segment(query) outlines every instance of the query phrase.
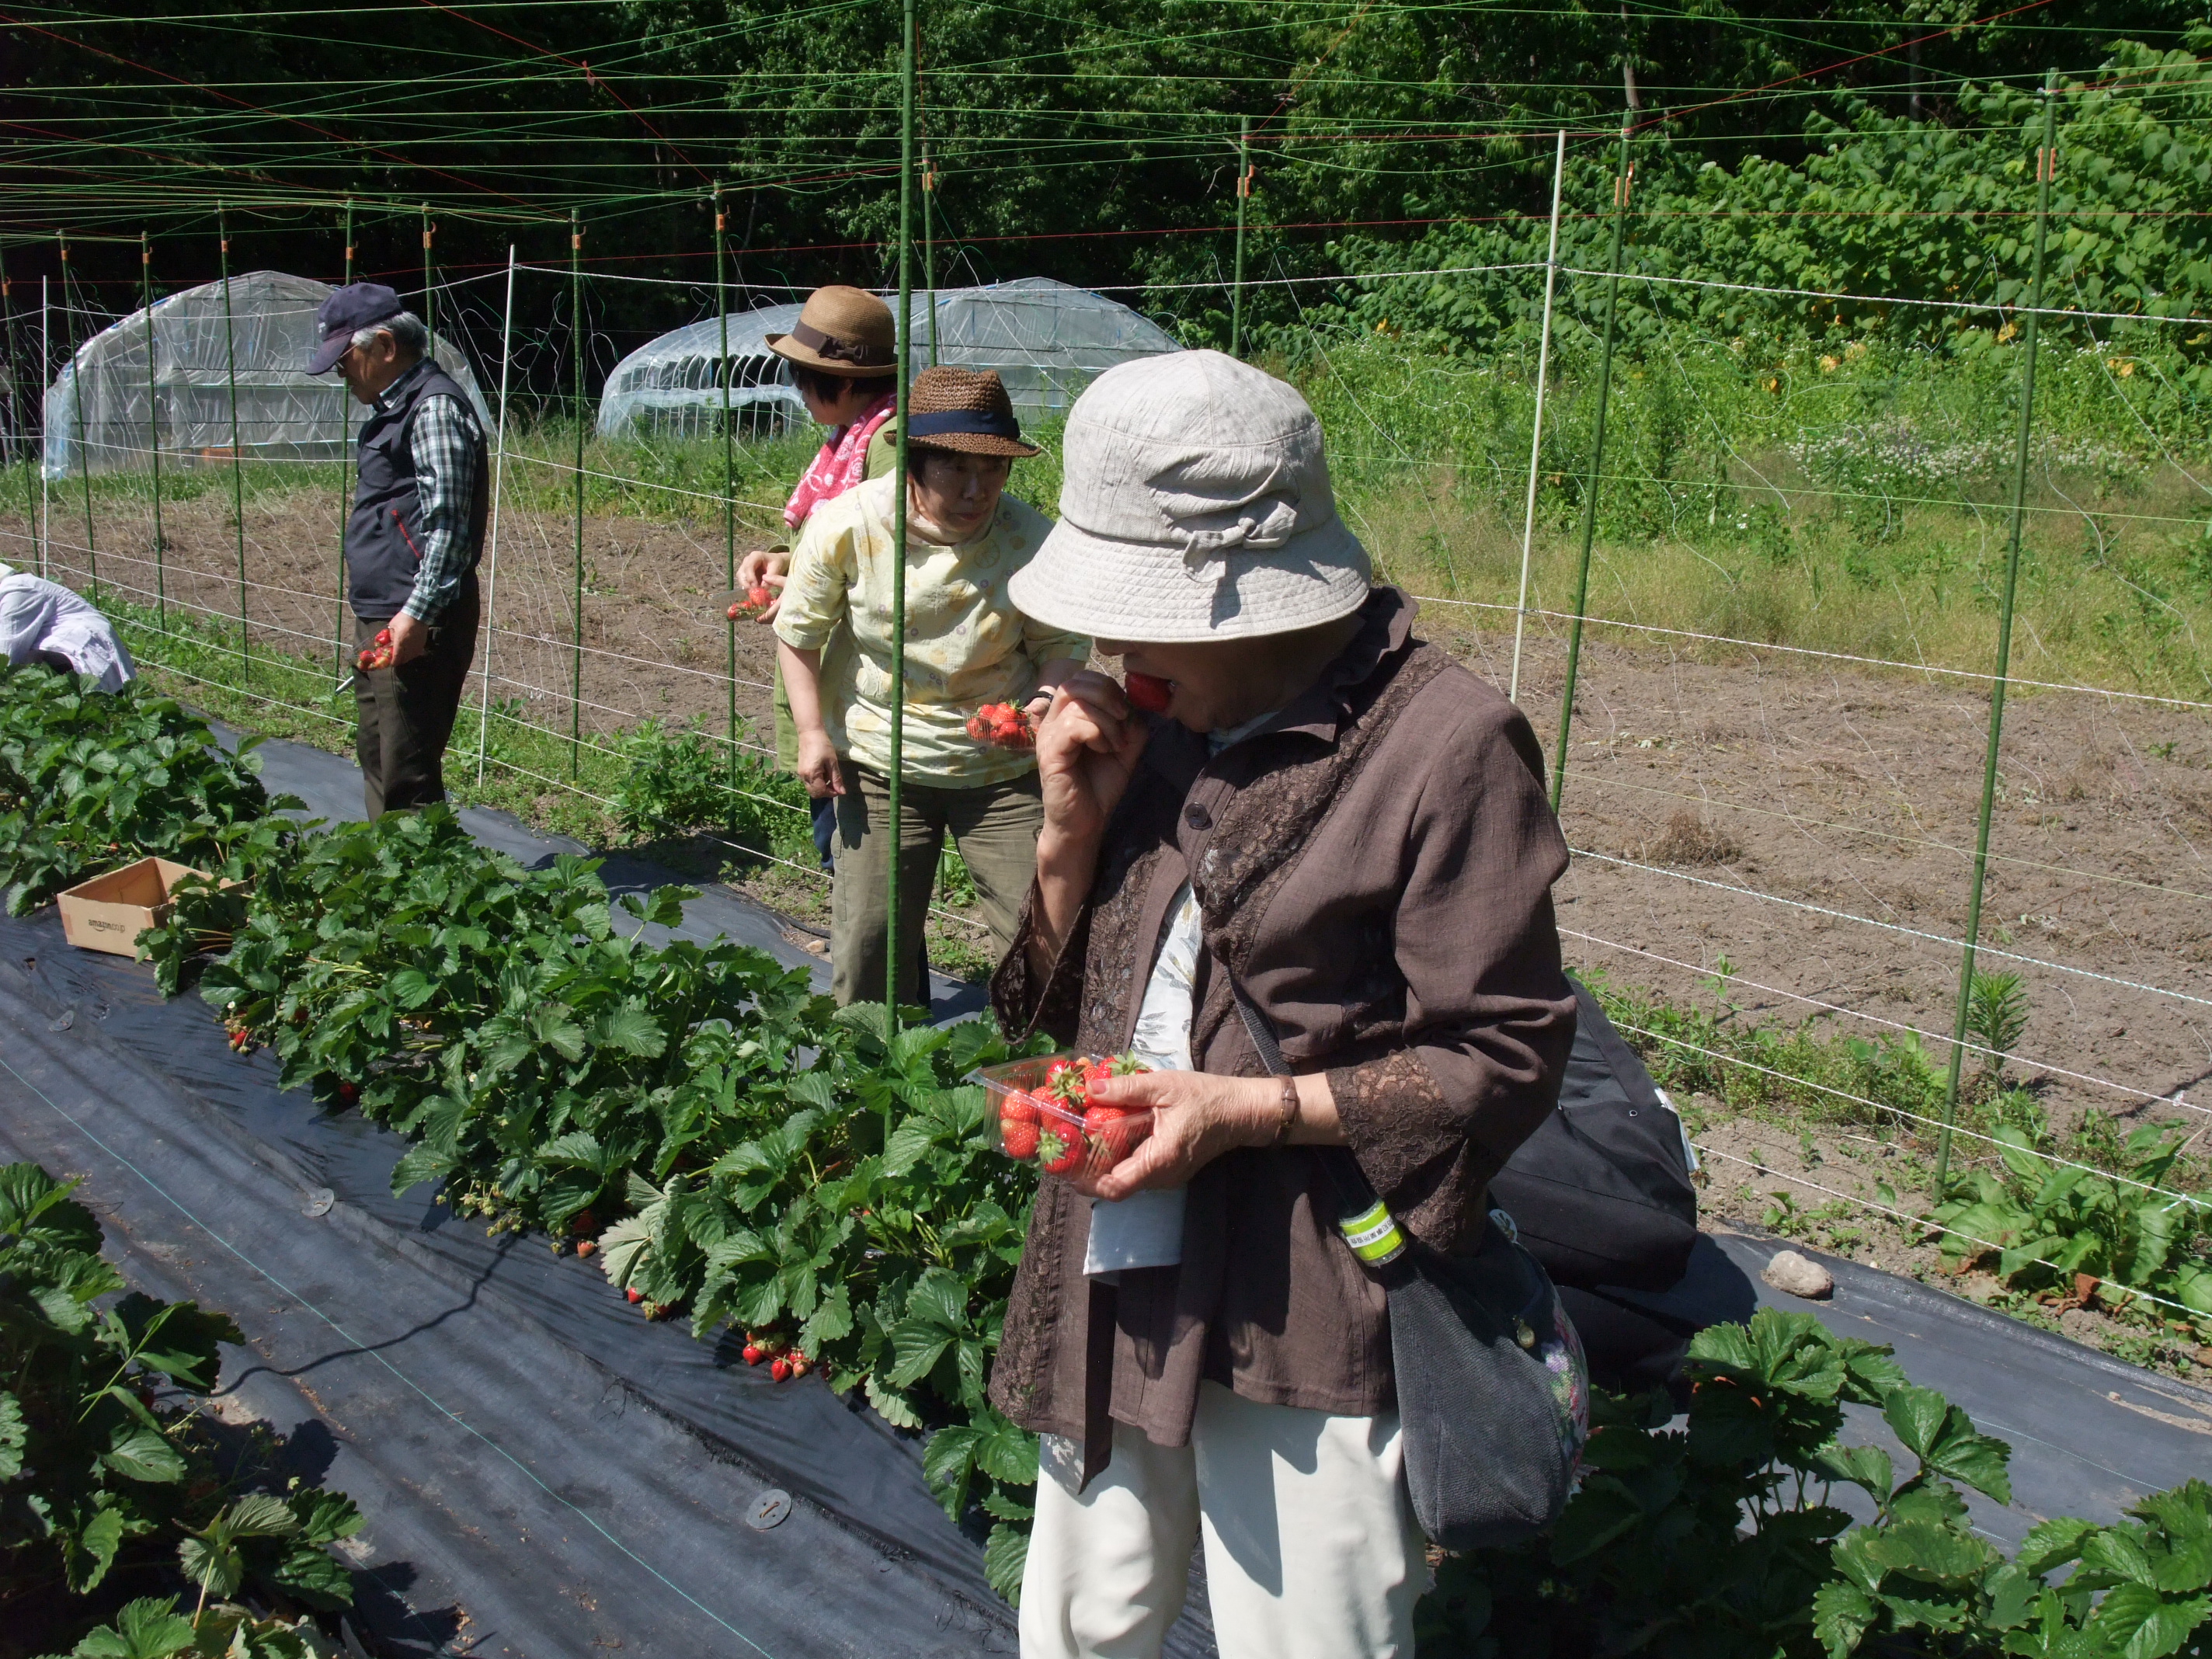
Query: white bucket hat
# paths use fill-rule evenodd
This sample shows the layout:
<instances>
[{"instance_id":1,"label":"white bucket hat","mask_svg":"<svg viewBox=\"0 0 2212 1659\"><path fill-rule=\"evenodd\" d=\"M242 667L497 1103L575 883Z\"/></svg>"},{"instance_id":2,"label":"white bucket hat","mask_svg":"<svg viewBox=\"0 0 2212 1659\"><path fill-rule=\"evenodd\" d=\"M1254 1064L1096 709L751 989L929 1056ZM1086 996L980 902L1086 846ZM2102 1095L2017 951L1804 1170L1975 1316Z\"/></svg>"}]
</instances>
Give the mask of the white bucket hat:
<instances>
[{"instance_id":1,"label":"white bucket hat","mask_svg":"<svg viewBox=\"0 0 2212 1659\"><path fill-rule=\"evenodd\" d=\"M1168 644L1279 634L1318 626L1358 611L1370 590L1370 565L1364 549L1336 514L1317 417L1294 388L1224 354L1208 350L1175 353L1126 362L1104 372L1073 405L1066 430L1060 521L1009 586L1016 606L1048 626L1105 639Z\"/></svg>"}]
</instances>

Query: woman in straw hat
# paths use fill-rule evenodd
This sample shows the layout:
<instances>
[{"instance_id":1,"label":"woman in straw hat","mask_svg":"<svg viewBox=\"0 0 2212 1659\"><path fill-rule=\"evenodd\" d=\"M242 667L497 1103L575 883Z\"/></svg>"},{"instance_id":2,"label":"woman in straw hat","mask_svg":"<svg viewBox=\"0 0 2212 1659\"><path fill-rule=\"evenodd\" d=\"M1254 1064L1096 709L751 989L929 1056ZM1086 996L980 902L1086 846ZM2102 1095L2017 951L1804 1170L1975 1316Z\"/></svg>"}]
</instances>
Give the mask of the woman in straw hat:
<instances>
[{"instance_id":1,"label":"woman in straw hat","mask_svg":"<svg viewBox=\"0 0 2212 1659\"><path fill-rule=\"evenodd\" d=\"M1031 893L992 990L1000 1019L1018 1040L1042 1030L1086 1053L1134 1051L1155 1070L1092 1085L1091 1103L1154 1111L1150 1137L1095 1182L1042 1183L989 1387L994 1402L1044 1440L1020 1616L1024 1656L1153 1655L1180 1611L1200 1523L1214 1632L1227 1659L1340 1659L1409 1653L1425 1556L1403 1484L1385 1297L1337 1232L1340 1206L1317 1148L1345 1146L1407 1231L1446 1250L1479 1235L1491 1176L1553 1106L1575 1023L1550 903L1567 851L1540 785L1540 752L1522 714L1443 653L1413 636L1413 601L1371 581L1366 554L1335 512L1317 421L1295 390L1220 353L1186 352L1115 367L1083 393L1067 425L1060 521L1012 585L1014 601L1044 625L1092 635L1161 714L1139 713L1114 679L1085 671L1059 687L1037 739L1045 817ZM1245 993L1295 1075L1270 1077L1231 988Z\"/></svg>"},{"instance_id":2,"label":"woman in straw hat","mask_svg":"<svg viewBox=\"0 0 2212 1659\"><path fill-rule=\"evenodd\" d=\"M1002 494L1014 459L1041 453L1024 441L1006 389L995 373L935 367L919 374L910 390L902 823L889 823L894 478L869 479L813 511L799 538L775 626L797 731L797 768L811 794L836 798L837 838L832 920L833 994L840 1003L883 999L887 986L887 877L895 844L900 860L902 1001L924 1001L920 962L927 911L944 837L951 834L973 878L995 951L1011 943L1018 906L1032 879L1041 810L1034 755L973 737L967 722L986 703L1031 704L1042 714L1050 690L1086 659L1089 641L1024 617L1008 597L1009 583L1042 542L1049 523L1034 509ZM853 647L834 660L824 649L842 635Z\"/></svg>"},{"instance_id":3,"label":"woman in straw hat","mask_svg":"<svg viewBox=\"0 0 2212 1659\"><path fill-rule=\"evenodd\" d=\"M787 527L796 533L816 507L867 478L884 476L896 465L896 325L890 309L873 294L849 286L830 285L811 294L789 333L767 336L767 348L790 363L789 375L811 418L831 431L782 511ZM789 543L747 553L737 567L738 592L763 586L777 595L788 577ZM779 763L788 771L797 772L797 732L780 665L772 693ZM825 867L832 864L835 829L835 797L825 793L812 798L814 840ZM763 626L774 623L779 600L775 598L754 620ZM833 656L849 647L842 640L828 647Z\"/></svg>"}]
</instances>

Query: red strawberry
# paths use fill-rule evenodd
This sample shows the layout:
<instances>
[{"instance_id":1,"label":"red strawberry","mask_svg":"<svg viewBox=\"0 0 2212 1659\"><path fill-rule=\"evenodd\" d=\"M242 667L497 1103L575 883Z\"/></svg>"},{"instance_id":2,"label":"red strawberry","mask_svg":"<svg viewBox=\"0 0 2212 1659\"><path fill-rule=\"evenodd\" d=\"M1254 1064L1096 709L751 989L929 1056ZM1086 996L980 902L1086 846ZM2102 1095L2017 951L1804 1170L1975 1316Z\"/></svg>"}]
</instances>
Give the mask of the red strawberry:
<instances>
[{"instance_id":1,"label":"red strawberry","mask_svg":"<svg viewBox=\"0 0 2212 1659\"><path fill-rule=\"evenodd\" d=\"M1079 1135L1056 1125L1053 1128L1044 1131L1040 1137L1041 1166L1047 1173L1065 1175L1079 1168L1084 1160L1084 1146Z\"/></svg>"},{"instance_id":2,"label":"red strawberry","mask_svg":"<svg viewBox=\"0 0 2212 1659\"><path fill-rule=\"evenodd\" d=\"M979 712L966 721L966 729L971 738L978 742L988 742L991 740L991 726L984 714Z\"/></svg>"},{"instance_id":3,"label":"red strawberry","mask_svg":"<svg viewBox=\"0 0 2212 1659\"><path fill-rule=\"evenodd\" d=\"M1000 1119L1001 1146L1006 1154L1018 1160L1025 1161L1034 1157L1039 1149L1040 1127L1033 1116L1027 1122L1002 1113Z\"/></svg>"},{"instance_id":4,"label":"red strawberry","mask_svg":"<svg viewBox=\"0 0 2212 1659\"><path fill-rule=\"evenodd\" d=\"M1127 1157L1138 1139L1138 1125L1131 1121L1131 1113L1125 1109L1107 1105L1093 1105L1085 1114L1084 1125L1086 1134L1099 1142L1106 1152L1109 1166Z\"/></svg>"},{"instance_id":5,"label":"red strawberry","mask_svg":"<svg viewBox=\"0 0 2212 1659\"><path fill-rule=\"evenodd\" d=\"M1048 1067L1045 1084L1045 1092L1055 1101L1079 1109L1084 1103L1086 1085L1082 1065L1078 1062L1054 1060Z\"/></svg>"},{"instance_id":6,"label":"red strawberry","mask_svg":"<svg viewBox=\"0 0 2212 1659\"><path fill-rule=\"evenodd\" d=\"M766 1357L764 1350L757 1343L749 1341L742 1349L742 1357L748 1366L757 1365Z\"/></svg>"},{"instance_id":7,"label":"red strawberry","mask_svg":"<svg viewBox=\"0 0 2212 1659\"><path fill-rule=\"evenodd\" d=\"M1173 698L1173 683L1143 672L1130 672L1126 676L1125 690L1130 703L1138 709L1152 714L1165 714Z\"/></svg>"},{"instance_id":8,"label":"red strawberry","mask_svg":"<svg viewBox=\"0 0 2212 1659\"><path fill-rule=\"evenodd\" d=\"M643 1297L641 1291L633 1286L626 1291L627 1300L634 1305L643 1302Z\"/></svg>"},{"instance_id":9,"label":"red strawberry","mask_svg":"<svg viewBox=\"0 0 2212 1659\"><path fill-rule=\"evenodd\" d=\"M360 1094L359 1085L349 1081L341 1081L337 1085L337 1092L340 1100L349 1104L358 1101Z\"/></svg>"},{"instance_id":10,"label":"red strawberry","mask_svg":"<svg viewBox=\"0 0 2212 1659\"><path fill-rule=\"evenodd\" d=\"M745 613L745 608L743 605L734 603L728 606L726 613L727 619L733 622L742 619Z\"/></svg>"},{"instance_id":11,"label":"red strawberry","mask_svg":"<svg viewBox=\"0 0 2212 1659\"><path fill-rule=\"evenodd\" d=\"M773 602L774 596L770 588L764 585L757 585L748 587L745 604L755 611L764 610Z\"/></svg>"},{"instance_id":12,"label":"red strawberry","mask_svg":"<svg viewBox=\"0 0 2212 1659\"><path fill-rule=\"evenodd\" d=\"M773 1360L770 1365L770 1373L773 1379L779 1382L787 1380L792 1373L791 1363L781 1356Z\"/></svg>"}]
</instances>

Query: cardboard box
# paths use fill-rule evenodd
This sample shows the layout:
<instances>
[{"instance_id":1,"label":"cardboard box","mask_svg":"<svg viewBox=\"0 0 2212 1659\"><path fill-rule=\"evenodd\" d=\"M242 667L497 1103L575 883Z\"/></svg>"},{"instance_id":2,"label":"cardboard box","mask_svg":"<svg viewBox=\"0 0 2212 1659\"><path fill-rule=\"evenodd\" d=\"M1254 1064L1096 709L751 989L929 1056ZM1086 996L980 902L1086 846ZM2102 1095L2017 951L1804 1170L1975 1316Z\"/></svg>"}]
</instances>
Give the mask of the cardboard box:
<instances>
[{"instance_id":1,"label":"cardboard box","mask_svg":"<svg viewBox=\"0 0 2212 1659\"><path fill-rule=\"evenodd\" d=\"M164 859L149 857L63 890L58 899L67 941L76 947L135 957L141 954L136 941L142 932L165 924L174 908L170 895L184 877L207 873Z\"/></svg>"}]
</instances>

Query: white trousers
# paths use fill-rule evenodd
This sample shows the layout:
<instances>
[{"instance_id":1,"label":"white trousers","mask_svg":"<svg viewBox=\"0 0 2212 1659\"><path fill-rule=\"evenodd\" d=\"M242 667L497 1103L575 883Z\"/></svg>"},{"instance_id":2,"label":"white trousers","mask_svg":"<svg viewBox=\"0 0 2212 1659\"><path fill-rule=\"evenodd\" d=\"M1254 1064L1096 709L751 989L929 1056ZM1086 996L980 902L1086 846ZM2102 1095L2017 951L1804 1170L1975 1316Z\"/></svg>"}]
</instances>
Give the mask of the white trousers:
<instances>
[{"instance_id":1,"label":"white trousers","mask_svg":"<svg viewBox=\"0 0 2212 1659\"><path fill-rule=\"evenodd\" d=\"M1346 1417L1247 1401L1213 1383L1202 1384L1189 1446L1168 1449L1117 1423L1109 1467L1079 1495L1080 1447L1046 1436L1019 1615L1022 1659L1154 1659L1184 1603L1194 1546L1201 1534L1212 1620L1222 1659L1412 1659L1413 1606L1429 1583L1425 1547L1404 1489L1398 1416Z\"/></svg>"}]
</instances>

